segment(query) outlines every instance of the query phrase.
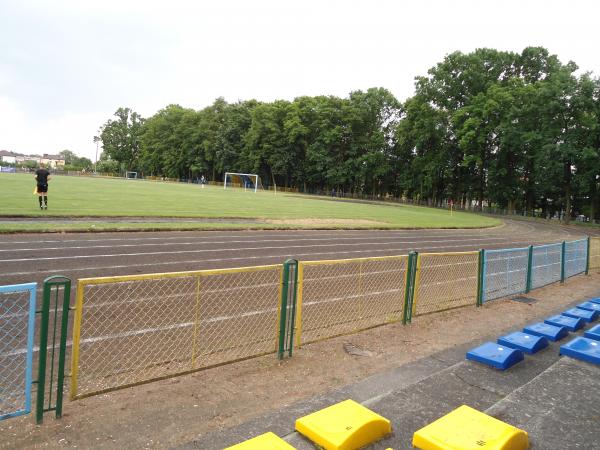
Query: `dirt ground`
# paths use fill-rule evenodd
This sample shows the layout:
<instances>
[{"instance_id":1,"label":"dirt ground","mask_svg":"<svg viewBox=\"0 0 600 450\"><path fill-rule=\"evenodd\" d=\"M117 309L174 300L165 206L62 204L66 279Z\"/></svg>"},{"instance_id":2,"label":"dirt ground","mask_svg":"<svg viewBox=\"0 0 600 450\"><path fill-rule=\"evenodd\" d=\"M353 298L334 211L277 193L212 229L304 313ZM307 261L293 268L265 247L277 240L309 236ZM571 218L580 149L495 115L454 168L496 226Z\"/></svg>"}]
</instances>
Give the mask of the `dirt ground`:
<instances>
[{"instance_id":1,"label":"dirt ground","mask_svg":"<svg viewBox=\"0 0 600 450\"><path fill-rule=\"evenodd\" d=\"M71 402L65 401L63 419L56 419L48 412L44 424L36 427L32 415L0 422L0 448L168 448L188 442L200 435L237 425L267 412L391 369L450 347L463 344L511 328L516 330L577 300L598 294L600 287L600 272L596 270L589 276L576 276L566 281L564 285L556 284L534 291L526 296L538 300L530 304L508 299L491 301L480 308L470 307L414 318L411 326L391 324L360 333L310 344L296 350L293 357L280 362L272 355L202 371L196 373ZM351 355L346 351L350 348L364 350L363 356Z\"/></svg>"}]
</instances>

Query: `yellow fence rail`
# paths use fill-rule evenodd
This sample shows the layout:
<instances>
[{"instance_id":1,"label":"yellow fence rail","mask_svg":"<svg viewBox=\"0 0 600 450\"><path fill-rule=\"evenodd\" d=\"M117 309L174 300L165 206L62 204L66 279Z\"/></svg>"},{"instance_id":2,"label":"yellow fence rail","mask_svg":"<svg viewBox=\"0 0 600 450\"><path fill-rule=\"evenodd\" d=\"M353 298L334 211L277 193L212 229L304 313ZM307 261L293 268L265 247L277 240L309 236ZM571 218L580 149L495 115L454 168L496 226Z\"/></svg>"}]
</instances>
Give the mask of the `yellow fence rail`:
<instances>
[{"instance_id":1,"label":"yellow fence rail","mask_svg":"<svg viewBox=\"0 0 600 450\"><path fill-rule=\"evenodd\" d=\"M82 279L78 282L76 311L74 320L71 389L71 400L125 387L186 373L276 351L282 269L280 265L258 267Z\"/></svg>"},{"instance_id":2,"label":"yellow fence rail","mask_svg":"<svg viewBox=\"0 0 600 450\"><path fill-rule=\"evenodd\" d=\"M401 321L403 313L408 256L399 256L299 262L298 269L297 343L299 345L362 330L387 323Z\"/></svg>"},{"instance_id":3,"label":"yellow fence rail","mask_svg":"<svg viewBox=\"0 0 600 450\"><path fill-rule=\"evenodd\" d=\"M475 305L477 301L478 285L478 252L433 253L422 253L418 255L415 285L415 293L412 308L412 315L416 316L436 312L468 305Z\"/></svg>"},{"instance_id":4,"label":"yellow fence rail","mask_svg":"<svg viewBox=\"0 0 600 450\"><path fill-rule=\"evenodd\" d=\"M600 237L591 237L590 241L589 269L596 269L600 268Z\"/></svg>"}]
</instances>

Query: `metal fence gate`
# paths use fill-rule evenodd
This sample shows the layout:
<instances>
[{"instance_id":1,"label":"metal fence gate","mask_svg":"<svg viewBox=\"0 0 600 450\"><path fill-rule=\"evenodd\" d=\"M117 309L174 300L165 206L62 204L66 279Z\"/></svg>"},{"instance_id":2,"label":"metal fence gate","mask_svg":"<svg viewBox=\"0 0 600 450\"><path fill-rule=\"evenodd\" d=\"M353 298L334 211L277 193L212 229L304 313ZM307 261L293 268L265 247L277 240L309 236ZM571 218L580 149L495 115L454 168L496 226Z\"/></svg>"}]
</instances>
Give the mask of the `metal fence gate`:
<instances>
[{"instance_id":1,"label":"metal fence gate","mask_svg":"<svg viewBox=\"0 0 600 450\"><path fill-rule=\"evenodd\" d=\"M30 413L31 407L32 365L35 317L36 309L36 283L0 286L0 420Z\"/></svg>"}]
</instances>

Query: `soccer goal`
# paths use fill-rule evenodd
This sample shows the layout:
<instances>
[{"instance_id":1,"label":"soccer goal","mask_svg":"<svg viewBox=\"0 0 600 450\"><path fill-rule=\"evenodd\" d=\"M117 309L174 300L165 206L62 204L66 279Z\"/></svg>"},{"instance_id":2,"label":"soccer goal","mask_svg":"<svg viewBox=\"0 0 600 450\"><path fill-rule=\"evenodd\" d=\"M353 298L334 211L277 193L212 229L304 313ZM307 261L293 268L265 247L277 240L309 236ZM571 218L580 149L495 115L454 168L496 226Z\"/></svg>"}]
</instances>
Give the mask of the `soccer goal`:
<instances>
[{"instance_id":1,"label":"soccer goal","mask_svg":"<svg viewBox=\"0 0 600 450\"><path fill-rule=\"evenodd\" d=\"M137 172L127 171L125 174L125 178L128 179L136 179L138 178L138 174Z\"/></svg>"},{"instance_id":2,"label":"soccer goal","mask_svg":"<svg viewBox=\"0 0 600 450\"><path fill-rule=\"evenodd\" d=\"M235 187L242 188L245 190L252 190L256 193L258 188L263 188L260 177L256 174L236 173L226 172L224 178L224 189Z\"/></svg>"}]
</instances>

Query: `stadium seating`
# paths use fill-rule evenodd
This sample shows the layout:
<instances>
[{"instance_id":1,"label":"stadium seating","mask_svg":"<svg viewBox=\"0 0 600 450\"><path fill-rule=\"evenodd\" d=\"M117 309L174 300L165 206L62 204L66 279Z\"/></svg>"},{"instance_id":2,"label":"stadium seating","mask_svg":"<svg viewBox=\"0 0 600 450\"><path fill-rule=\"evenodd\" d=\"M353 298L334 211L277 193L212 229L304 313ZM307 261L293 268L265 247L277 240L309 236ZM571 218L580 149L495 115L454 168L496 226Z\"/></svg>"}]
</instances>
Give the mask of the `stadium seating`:
<instances>
[{"instance_id":1,"label":"stadium seating","mask_svg":"<svg viewBox=\"0 0 600 450\"><path fill-rule=\"evenodd\" d=\"M551 341L556 341L560 340L569 335L569 331L565 327L552 325L541 322L524 327L523 332L533 335L540 336L544 337Z\"/></svg>"},{"instance_id":2,"label":"stadium seating","mask_svg":"<svg viewBox=\"0 0 600 450\"><path fill-rule=\"evenodd\" d=\"M552 316L543 321L546 323L552 325L565 327L568 330L572 332L576 331L584 327L584 321L580 318L575 318L566 316L561 314L561 315Z\"/></svg>"},{"instance_id":3,"label":"stadium seating","mask_svg":"<svg viewBox=\"0 0 600 450\"><path fill-rule=\"evenodd\" d=\"M300 418L296 420L295 428L300 433L318 445L326 450L352 450L364 447L384 437L392 431L390 421L352 400L346 400Z\"/></svg>"},{"instance_id":4,"label":"stadium seating","mask_svg":"<svg viewBox=\"0 0 600 450\"><path fill-rule=\"evenodd\" d=\"M492 342L488 342L467 352L466 359L482 363L497 369L505 370L515 365L524 359L524 353L520 350L509 348Z\"/></svg>"},{"instance_id":5,"label":"stadium seating","mask_svg":"<svg viewBox=\"0 0 600 450\"><path fill-rule=\"evenodd\" d=\"M452 450L481 448L503 450L524 450L529 448L528 433L485 414L466 405L462 405L448 414L415 432L412 441L413 446L422 450Z\"/></svg>"},{"instance_id":6,"label":"stadium seating","mask_svg":"<svg viewBox=\"0 0 600 450\"><path fill-rule=\"evenodd\" d=\"M528 354L533 354L549 346L548 340L545 337L537 336L521 332L513 332L513 333L503 336L497 340L497 343L514 349L520 350Z\"/></svg>"},{"instance_id":7,"label":"stadium seating","mask_svg":"<svg viewBox=\"0 0 600 450\"><path fill-rule=\"evenodd\" d=\"M561 314L569 317L578 318L582 319L585 323L590 323L596 320L600 314L600 312L596 311L591 311L587 309L576 308L572 308L565 311Z\"/></svg>"},{"instance_id":8,"label":"stadium seating","mask_svg":"<svg viewBox=\"0 0 600 450\"><path fill-rule=\"evenodd\" d=\"M584 336L590 339L592 339L600 341L600 325L596 325L596 326L588 330L584 333Z\"/></svg>"},{"instance_id":9,"label":"stadium seating","mask_svg":"<svg viewBox=\"0 0 600 450\"><path fill-rule=\"evenodd\" d=\"M560 347L560 354L591 363L596 364L600 364L600 341L598 341L584 337L576 337L576 338Z\"/></svg>"},{"instance_id":10,"label":"stadium seating","mask_svg":"<svg viewBox=\"0 0 600 450\"><path fill-rule=\"evenodd\" d=\"M225 449L226 450L295 450L295 448L287 443L272 432L268 432L261 435Z\"/></svg>"}]
</instances>

